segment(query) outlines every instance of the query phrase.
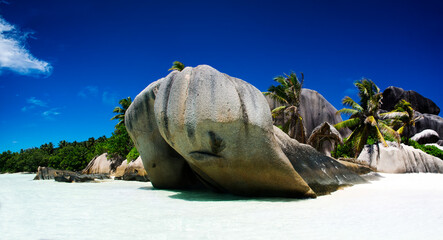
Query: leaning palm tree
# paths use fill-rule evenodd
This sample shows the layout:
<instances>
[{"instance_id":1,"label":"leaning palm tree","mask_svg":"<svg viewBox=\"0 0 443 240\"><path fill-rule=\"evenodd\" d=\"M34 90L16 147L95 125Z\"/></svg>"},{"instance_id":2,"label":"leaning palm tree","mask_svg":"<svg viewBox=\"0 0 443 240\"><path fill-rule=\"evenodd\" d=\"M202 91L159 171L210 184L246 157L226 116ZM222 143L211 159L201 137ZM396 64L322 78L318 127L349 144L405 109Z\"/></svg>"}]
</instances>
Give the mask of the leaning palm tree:
<instances>
[{"instance_id":1,"label":"leaning palm tree","mask_svg":"<svg viewBox=\"0 0 443 240\"><path fill-rule=\"evenodd\" d=\"M281 85L273 86L269 87L268 92L265 92L264 95L269 96L278 102L283 105L272 110L272 115L274 119L280 115L287 117L287 121L283 123L282 130L286 132L291 138L294 138L300 142L305 143L306 141L306 136L299 108L300 108L301 92L304 80L304 76L302 72L300 80L295 73L291 72L289 75L285 74L285 76L278 76L273 79Z\"/></svg>"},{"instance_id":2,"label":"leaning palm tree","mask_svg":"<svg viewBox=\"0 0 443 240\"><path fill-rule=\"evenodd\" d=\"M386 114L380 114L380 109L382 94L377 86L371 80L363 79L354 84L358 88L360 100L360 105L348 96L347 96L342 100L342 104L351 108L343 108L337 112L352 116L347 120L343 121L333 126L338 130L346 127L355 128L347 140L353 142L355 157L356 157L360 154L369 137L373 137L378 141L379 141L386 147L388 146L383 135L391 137L397 140L398 144L401 141L398 133L387 125L385 121L389 116Z\"/></svg>"},{"instance_id":3,"label":"leaning palm tree","mask_svg":"<svg viewBox=\"0 0 443 240\"><path fill-rule=\"evenodd\" d=\"M172 67L167 71L179 70L177 71L182 71L185 67L186 66L182 63L178 61L174 61Z\"/></svg>"},{"instance_id":4,"label":"leaning palm tree","mask_svg":"<svg viewBox=\"0 0 443 240\"><path fill-rule=\"evenodd\" d=\"M324 122L324 123L316 127L312 132L307 142L307 144L308 144L315 148L317 151L322 152L328 156L329 152L325 152L322 148L323 143L327 141L331 143L331 144L335 149L337 146L337 144L343 144L343 141L341 136L337 129L333 126L327 122Z\"/></svg>"},{"instance_id":5,"label":"leaning palm tree","mask_svg":"<svg viewBox=\"0 0 443 240\"><path fill-rule=\"evenodd\" d=\"M118 106L114 108L113 113L117 113L113 118L112 116L111 120L119 120L119 121L116 126L117 127L123 125L124 125L125 115L126 111L129 107L131 105L132 101L131 97L126 97L128 98L121 99L118 103L122 106Z\"/></svg>"}]
</instances>

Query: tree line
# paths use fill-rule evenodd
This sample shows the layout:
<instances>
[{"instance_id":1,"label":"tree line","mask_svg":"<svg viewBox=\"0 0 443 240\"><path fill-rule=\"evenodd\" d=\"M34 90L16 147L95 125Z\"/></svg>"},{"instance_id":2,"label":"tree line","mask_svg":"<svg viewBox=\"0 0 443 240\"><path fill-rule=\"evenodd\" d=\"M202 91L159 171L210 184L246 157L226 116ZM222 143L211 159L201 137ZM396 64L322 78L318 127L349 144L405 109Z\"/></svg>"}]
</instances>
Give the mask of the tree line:
<instances>
[{"instance_id":1,"label":"tree line","mask_svg":"<svg viewBox=\"0 0 443 240\"><path fill-rule=\"evenodd\" d=\"M350 128L352 132L332 153L333 157L357 157L365 144L372 144L381 143L387 147L386 140L405 143L433 155L443 159L443 152L434 146L423 146L409 139L407 130L412 127L417 119L411 104L403 100L398 103L393 111L384 113L380 111L382 95L379 88L371 80L363 79L354 83L358 91L358 95L360 99L358 103L347 96L342 100L343 105L349 107L339 110L337 114L348 114L350 118L333 126L337 129ZM113 111L116 115L110 120L119 120L111 137L102 136L96 139L92 137L82 142L70 142L63 140L59 142L56 148L53 143L46 143L40 146L16 152L6 151L0 154L0 172L36 172L39 166L46 166L58 169L77 171L84 169L92 158L107 152L109 158L120 160L126 159L135 160L139 155L126 129L124 122L126 111L132 102L132 98L128 97L119 101L120 106L115 107ZM302 143L307 143L308 141L300 112L300 106L301 92L304 80L303 72L300 79L294 72L288 75L278 76L274 79L279 85L269 87L268 91L264 93L283 105L271 111L274 121L279 116L285 116L285 121L282 126L278 126L291 137ZM183 63L175 61L169 70L181 71L186 67ZM322 135L322 139L310 139L310 142L319 142L332 139L338 139L338 136L326 136ZM335 130L329 134L337 134Z\"/></svg>"}]
</instances>

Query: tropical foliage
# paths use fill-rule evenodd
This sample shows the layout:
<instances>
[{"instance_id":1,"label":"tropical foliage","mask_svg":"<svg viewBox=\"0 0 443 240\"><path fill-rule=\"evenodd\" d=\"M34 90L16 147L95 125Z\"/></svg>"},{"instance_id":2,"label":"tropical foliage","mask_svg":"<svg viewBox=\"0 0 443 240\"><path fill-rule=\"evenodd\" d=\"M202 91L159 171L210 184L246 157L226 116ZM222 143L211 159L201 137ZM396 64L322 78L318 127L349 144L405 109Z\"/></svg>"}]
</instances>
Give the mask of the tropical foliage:
<instances>
[{"instance_id":1,"label":"tropical foliage","mask_svg":"<svg viewBox=\"0 0 443 240\"><path fill-rule=\"evenodd\" d=\"M264 94L270 97L282 105L272 110L272 114L275 124L275 119L279 116L283 116L284 122L282 128L291 138L294 138L300 142L305 143L306 141L306 135L303 124L302 117L300 113L300 109L301 92L304 80L304 76L301 72L301 79L298 78L296 74L293 71L290 75L278 76L273 79L280 84L276 86L272 85Z\"/></svg>"},{"instance_id":2,"label":"tropical foliage","mask_svg":"<svg viewBox=\"0 0 443 240\"><path fill-rule=\"evenodd\" d=\"M400 135L405 137L406 138L405 142L409 144L409 135L411 131L411 127L415 126L415 122L421 117L416 116L413 108L411 104L405 100L403 99L402 99L395 105L394 110L389 114L391 115L390 124L394 127L398 128L397 131Z\"/></svg>"},{"instance_id":3,"label":"tropical foliage","mask_svg":"<svg viewBox=\"0 0 443 240\"><path fill-rule=\"evenodd\" d=\"M185 67L186 66L182 63L178 61L174 61L172 66L169 70L168 68L168 71L179 70L177 71L182 71Z\"/></svg>"},{"instance_id":4,"label":"tropical foliage","mask_svg":"<svg viewBox=\"0 0 443 240\"><path fill-rule=\"evenodd\" d=\"M334 126L337 129L348 127L353 129L353 131L346 141L351 141L354 152L354 157L358 156L367 142L369 137L373 137L382 143L386 147L388 146L384 136L388 136L394 139L399 143L400 141L400 137L398 133L387 125L390 118L400 114L386 113L380 113L380 107L382 98L382 94L376 84L370 80L366 79L363 79L354 83L358 90L358 95L360 98L360 103L355 102L353 99L347 96L342 100L342 104L351 108L343 108L337 112L350 115L349 119L339 123Z\"/></svg>"},{"instance_id":5,"label":"tropical foliage","mask_svg":"<svg viewBox=\"0 0 443 240\"><path fill-rule=\"evenodd\" d=\"M129 156L134 159L138 158L138 153L131 140L124 124L124 117L127 109L131 103L131 98L129 97L119 101L121 107L114 108L114 113L119 113L111 119L115 119L119 120L111 137L107 138L104 136L97 139L91 138L82 142L69 142L65 140L60 141L57 148L53 143L46 143L38 148L32 148L16 152L6 151L0 154L0 172L37 172L38 166L51 167L57 169L79 171L85 168L91 159L106 152L110 158L123 159Z\"/></svg>"},{"instance_id":6,"label":"tropical foliage","mask_svg":"<svg viewBox=\"0 0 443 240\"><path fill-rule=\"evenodd\" d=\"M117 113L113 118L112 116L111 120L117 120L119 121L116 126L124 126L125 116L125 114L130 105L131 105L132 101L131 97L126 97L128 98L121 99L118 103L122 106L118 106L114 108L113 113Z\"/></svg>"},{"instance_id":7,"label":"tropical foliage","mask_svg":"<svg viewBox=\"0 0 443 240\"><path fill-rule=\"evenodd\" d=\"M415 141L410 139L404 138L406 139L402 139L405 143L407 140L408 145L414 147L414 148L422 150L422 151L431 155L439 158L443 160L443 151L437 147L436 146L426 145L422 145Z\"/></svg>"}]
</instances>

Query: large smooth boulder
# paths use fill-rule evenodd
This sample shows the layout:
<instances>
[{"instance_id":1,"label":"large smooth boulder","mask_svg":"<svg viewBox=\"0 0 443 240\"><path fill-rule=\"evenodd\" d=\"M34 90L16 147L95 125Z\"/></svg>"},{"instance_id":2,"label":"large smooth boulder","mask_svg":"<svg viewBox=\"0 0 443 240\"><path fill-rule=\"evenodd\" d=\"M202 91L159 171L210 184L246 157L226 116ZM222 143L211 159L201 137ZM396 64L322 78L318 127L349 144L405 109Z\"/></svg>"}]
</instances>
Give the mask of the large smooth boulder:
<instances>
[{"instance_id":1,"label":"large smooth boulder","mask_svg":"<svg viewBox=\"0 0 443 240\"><path fill-rule=\"evenodd\" d=\"M435 131L431 129L427 129L415 134L412 138L411 136L411 140L413 140L419 143L420 144L435 143L439 141L439 134Z\"/></svg>"},{"instance_id":2,"label":"large smooth boulder","mask_svg":"<svg viewBox=\"0 0 443 240\"><path fill-rule=\"evenodd\" d=\"M365 164L380 172L389 173L416 173L420 172L427 173L443 173L443 160L425 153L425 152L403 144L399 148L396 143L388 142L389 147L385 147L380 143L378 147L375 145L366 145L360 154L357 160L361 163Z\"/></svg>"},{"instance_id":3,"label":"large smooth boulder","mask_svg":"<svg viewBox=\"0 0 443 240\"><path fill-rule=\"evenodd\" d=\"M97 174L104 173L109 174L113 171L111 165L120 165L122 161L120 159L120 161L113 159L108 159L108 153L104 153L96 157L90 161L84 170L82 170L82 174ZM117 161L119 163L113 163Z\"/></svg>"},{"instance_id":4,"label":"large smooth boulder","mask_svg":"<svg viewBox=\"0 0 443 240\"><path fill-rule=\"evenodd\" d=\"M337 109L324 98L321 94L314 90L308 89L303 88L301 92L300 107L300 113L303 119L303 124L305 129L306 135L306 140L310 137L314 129L319 126L325 122L329 123L333 125L343 121L341 115L337 113ZM328 141L324 141L319 148L320 152L330 155L330 153L333 149L334 146ZM269 106L271 110L278 107L283 105L270 97L266 96ZM275 125L283 125L287 120L285 116L281 115L275 119ZM339 130L342 137L347 137L352 132L347 128Z\"/></svg>"},{"instance_id":5,"label":"large smooth boulder","mask_svg":"<svg viewBox=\"0 0 443 240\"><path fill-rule=\"evenodd\" d=\"M441 109L431 100L414 91L410 90L406 91L401 88L390 86L383 91L383 98L381 108L382 109L389 111L393 110L396 104L402 99L403 99L409 102L415 110L421 113L426 113L431 114L438 115Z\"/></svg>"},{"instance_id":6,"label":"large smooth boulder","mask_svg":"<svg viewBox=\"0 0 443 240\"><path fill-rule=\"evenodd\" d=\"M206 185L218 191L250 196L316 197L316 195L299 174L295 171L290 162L279 146L274 136L271 116L269 108L265 98L261 92L250 84L222 73L207 65L201 65L194 68L188 67L180 72L174 71L163 80L157 94L154 110L161 137L184 158L197 176Z\"/></svg>"},{"instance_id":7,"label":"large smooth boulder","mask_svg":"<svg viewBox=\"0 0 443 240\"><path fill-rule=\"evenodd\" d=\"M437 132L440 137L443 137L443 118L439 116L430 114L424 114L416 113L416 115L420 117L416 122L414 127L411 132L411 136L422 131L427 129L431 129Z\"/></svg>"},{"instance_id":8,"label":"large smooth boulder","mask_svg":"<svg viewBox=\"0 0 443 240\"><path fill-rule=\"evenodd\" d=\"M317 151L311 146L306 144L302 144L288 136L288 135L278 128L274 126L274 134L280 147L288 158L294 168L317 194L320 195L326 194L336 190L341 187L365 182L364 179L344 165L333 159Z\"/></svg>"},{"instance_id":9,"label":"large smooth boulder","mask_svg":"<svg viewBox=\"0 0 443 240\"><path fill-rule=\"evenodd\" d=\"M145 181L145 182L149 181L146 170L145 171L144 166L141 157L136 158L138 159L132 161L128 164L127 165L122 176L120 177L124 180L133 181Z\"/></svg>"},{"instance_id":10,"label":"large smooth boulder","mask_svg":"<svg viewBox=\"0 0 443 240\"><path fill-rule=\"evenodd\" d=\"M324 98L321 94L314 90L303 88L301 92L300 107L300 113L303 118L303 124L305 128L307 137L309 137L314 129L325 122L327 122L333 125L343 121L340 114L337 114L337 109ZM271 110L283 105L270 97L266 95L266 99ZM286 120L283 115L277 117L276 121L276 125L282 125ZM341 130L340 131L342 137L346 137L352 132L346 128Z\"/></svg>"},{"instance_id":11,"label":"large smooth boulder","mask_svg":"<svg viewBox=\"0 0 443 240\"><path fill-rule=\"evenodd\" d=\"M127 110L125 116L125 124L131 138L134 142L143 162L144 167L153 186L159 188L173 189L178 188L185 188L190 187L196 184L196 180L192 171L184 158L173 149L163 138L160 134L154 114L154 104L159 87L166 79L161 79L150 84L135 98L133 102ZM173 72L167 77L174 76L178 73Z\"/></svg>"}]
</instances>

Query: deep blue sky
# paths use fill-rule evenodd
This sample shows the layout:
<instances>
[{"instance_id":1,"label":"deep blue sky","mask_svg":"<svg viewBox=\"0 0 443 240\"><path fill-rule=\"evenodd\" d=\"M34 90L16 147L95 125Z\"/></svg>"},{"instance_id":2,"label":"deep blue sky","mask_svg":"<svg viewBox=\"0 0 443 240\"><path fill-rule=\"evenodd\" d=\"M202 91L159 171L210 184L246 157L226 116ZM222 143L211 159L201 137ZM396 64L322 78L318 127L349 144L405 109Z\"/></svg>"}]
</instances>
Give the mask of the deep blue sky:
<instances>
[{"instance_id":1,"label":"deep blue sky","mask_svg":"<svg viewBox=\"0 0 443 240\"><path fill-rule=\"evenodd\" d=\"M443 1L358 1L352 0L298 1L61 1L30 1L0 0L0 98L2 113L0 121L0 152L7 150L17 151L50 142L57 145L60 140L83 141L91 137L110 136L116 122L111 120L113 108L118 105L118 100L129 96L133 98L151 82L167 75L172 62L177 59L189 66L208 64L223 72L251 83L264 92L273 83L273 77L292 71L305 73L305 87L318 91L337 108L341 108L341 99L346 95L356 98L353 82L364 77L372 79L382 90L391 85L415 90L443 107L442 85L443 67Z\"/></svg>"}]
</instances>

